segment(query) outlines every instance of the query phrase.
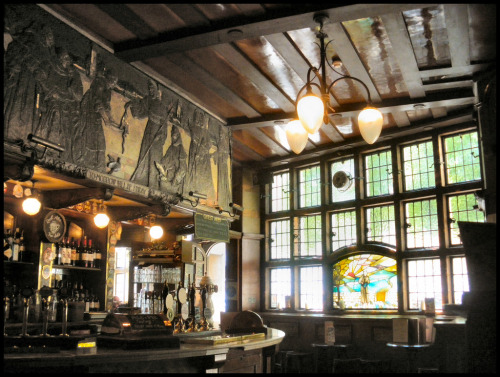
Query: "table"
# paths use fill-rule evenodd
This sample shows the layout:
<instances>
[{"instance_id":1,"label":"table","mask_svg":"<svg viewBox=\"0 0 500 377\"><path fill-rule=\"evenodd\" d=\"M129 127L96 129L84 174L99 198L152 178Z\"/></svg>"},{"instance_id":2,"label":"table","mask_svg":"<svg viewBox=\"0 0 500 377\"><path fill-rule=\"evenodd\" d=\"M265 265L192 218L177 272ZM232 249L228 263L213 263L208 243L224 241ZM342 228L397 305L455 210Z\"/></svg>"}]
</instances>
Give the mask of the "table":
<instances>
[{"instance_id":1,"label":"table","mask_svg":"<svg viewBox=\"0 0 500 377\"><path fill-rule=\"evenodd\" d=\"M416 373L417 369L415 363L416 354L420 351L427 348L431 346L431 343L414 344L402 343L394 343L390 342L386 344L388 347L392 347L396 349L400 349L405 350L407 355L408 361L408 373Z\"/></svg>"}]
</instances>

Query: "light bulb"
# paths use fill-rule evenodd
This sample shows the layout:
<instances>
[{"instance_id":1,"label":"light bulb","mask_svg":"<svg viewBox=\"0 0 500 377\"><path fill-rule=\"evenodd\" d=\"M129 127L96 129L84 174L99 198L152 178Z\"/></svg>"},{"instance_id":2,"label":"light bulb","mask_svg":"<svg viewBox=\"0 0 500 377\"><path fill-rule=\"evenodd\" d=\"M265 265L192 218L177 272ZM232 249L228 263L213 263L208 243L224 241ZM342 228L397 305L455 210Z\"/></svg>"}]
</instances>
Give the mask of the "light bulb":
<instances>
[{"instance_id":1,"label":"light bulb","mask_svg":"<svg viewBox=\"0 0 500 377\"><path fill-rule=\"evenodd\" d=\"M321 126L323 122L324 114L324 105L322 100L317 96L313 94L308 94L300 99L297 105L297 113L300 120L303 126L309 134L313 134L317 132Z\"/></svg>"},{"instance_id":2,"label":"light bulb","mask_svg":"<svg viewBox=\"0 0 500 377\"><path fill-rule=\"evenodd\" d=\"M153 239L157 239L161 238L163 234L163 230L161 226L156 225L150 228L150 237Z\"/></svg>"},{"instance_id":3,"label":"light bulb","mask_svg":"<svg viewBox=\"0 0 500 377\"><path fill-rule=\"evenodd\" d=\"M286 128L286 132L287 140L293 152L300 154L306 146L308 139L308 133L305 129L300 120L294 120L289 122Z\"/></svg>"},{"instance_id":4,"label":"light bulb","mask_svg":"<svg viewBox=\"0 0 500 377\"><path fill-rule=\"evenodd\" d=\"M28 197L30 198L25 199L22 204L23 211L27 214L31 216L35 215L40 211L41 205L40 201L37 199L33 197Z\"/></svg>"},{"instance_id":5,"label":"light bulb","mask_svg":"<svg viewBox=\"0 0 500 377\"><path fill-rule=\"evenodd\" d=\"M97 227L100 228L105 228L108 224L110 220L108 216L104 213L98 213L94 218L94 222Z\"/></svg>"},{"instance_id":6,"label":"light bulb","mask_svg":"<svg viewBox=\"0 0 500 377\"><path fill-rule=\"evenodd\" d=\"M373 107L367 107L361 111L358 117L358 123L361 135L365 141L369 144L373 144L378 138L381 132L383 123L383 117L380 111Z\"/></svg>"}]
</instances>

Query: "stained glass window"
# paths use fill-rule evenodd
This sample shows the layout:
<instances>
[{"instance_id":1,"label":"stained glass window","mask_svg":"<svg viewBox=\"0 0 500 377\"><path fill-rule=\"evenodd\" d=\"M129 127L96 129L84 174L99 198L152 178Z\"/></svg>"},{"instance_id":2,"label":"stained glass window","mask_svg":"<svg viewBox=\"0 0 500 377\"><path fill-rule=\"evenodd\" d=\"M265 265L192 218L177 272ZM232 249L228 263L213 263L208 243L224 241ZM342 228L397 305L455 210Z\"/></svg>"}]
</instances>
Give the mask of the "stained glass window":
<instances>
[{"instance_id":1,"label":"stained glass window","mask_svg":"<svg viewBox=\"0 0 500 377\"><path fill-rule=\"evenodd\" d=\"M277 309L285 308L285 297L291 295L291 272L290 268L274 268L270 270L270 308Z\"/></svg>"},{"instance_id":2,"label":"stained glass window","mask_svg":"<svg viewBox=\"0 0 500 377\"><path fill-rule=\"evenodd\" d=\"M331 248L332 252L342 247L357 243L356 226L356 213L353 209L352 211L336 212L331 214Z\"/></svg>"},{"instance_id":3,"label":"stained glass window","mask_svg":"<svg viewBox=\"0 0 500 377\"><path fill-rule=\"evenodd\" d=\"M299 170L299 207L302 208L315 206L319 206L321 203L321 186L320 165L309 167Z\"/></svg>"},{"instance_id":4,"label":"stained glass window","mask_svg":"<svg viewBox=\"0 0 500 377\"><path fill-rule=\"evenodd\" d=\"M289 197L290 189L289 174L288 172L273 174L273 181L271 185L271 211L274 212L285 211L289 210L290 196Z\"/></svg>"},{"instance_id":5,"label":"stained glass window","mask_svg":"<svg viewBox=\"0 0 500 377\"><path fill-rule=\"evenodd\" d=\"M268 242L269 242L270 258L273 259L290 259L290 220L279 220L270 222L270 230Z\"/></svg>"},{"instance_id":6,"label":"stained glass window","mask_svg":"<svg viewBox=\"0 0 500 377\"><path fill-rule=\"evenodd\" d=\"M404 184L405 191L417 190L426 188L435 187L434 158L432 141L406 146L402 148Z\"/></svg>"},{"instance_id":7,"label":"stained glass window","mask_svg":"<svg viewBox=\"0 0 500 377\"><path fill-rule=\"evenodd\" d=\"M390 257L377 254L362 254L351 256L340 261L333 266L333 300L335 308L350 309L397 309L398 305L397 296L397 269L396 260Z\"/></svg>"}]
</instances>

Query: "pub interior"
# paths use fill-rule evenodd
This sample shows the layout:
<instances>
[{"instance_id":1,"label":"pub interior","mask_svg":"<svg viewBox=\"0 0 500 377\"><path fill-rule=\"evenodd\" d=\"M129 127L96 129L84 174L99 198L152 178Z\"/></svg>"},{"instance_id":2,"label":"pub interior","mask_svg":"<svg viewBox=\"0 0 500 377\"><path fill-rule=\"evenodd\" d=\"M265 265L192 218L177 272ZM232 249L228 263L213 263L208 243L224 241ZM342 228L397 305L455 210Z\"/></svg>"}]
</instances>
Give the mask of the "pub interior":
<instances>
[{"instance_id":1,"label":"pub interior","mask_svg":"<svg viewBox=\"0 0 500 377\"><path fill-rule=\"evenodd\" d=\"M496 373L496 4L353 4L342 6L318 4L78 4L4 4L4 211L3 310L4 373Z\"/></svg>"}]
</instances>

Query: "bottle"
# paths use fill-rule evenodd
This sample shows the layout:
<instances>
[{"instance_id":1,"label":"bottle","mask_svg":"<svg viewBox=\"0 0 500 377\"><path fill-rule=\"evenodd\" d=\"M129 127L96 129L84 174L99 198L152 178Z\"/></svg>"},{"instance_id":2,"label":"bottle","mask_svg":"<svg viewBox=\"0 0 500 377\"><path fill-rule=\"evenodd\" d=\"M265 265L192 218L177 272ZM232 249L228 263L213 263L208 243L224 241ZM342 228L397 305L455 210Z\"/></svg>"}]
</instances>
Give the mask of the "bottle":
<instances>
[{"instance_id":1,"label":"bottle","mask_svg":"<svg viewBox=\"0 0 500 377\"><path fill-rule=\"evenodd\" d=\"M88 264L88 255L87 242L87 238L85 235L84 237L82 249L82 267L89 267Z\"/></svg>"},{"instance_id":2,"label":"bottle","mask_svg":"<svg viewBox=\"0 0 500 377\"><path fill-rule=\"evenodd\" d=\"M62 263L62 243L56 243L57 253L56 263L57 265L61 265Z\"/></svg>"},{"instance_id":3,"label":"bottle","mask_svg":"<svg viewBox=\"0 0 500 377\"><path fill-rule=\"evenodd\" d=\"M76 256L76 266L80 266L79 267L83 266L83 257L82 242L79 238L76 250L77 255Z\"/></svg>"},{"instance_id":4,"label":"bottle","mask_svg":"<svg viewBox=\"0 0 500 377\"><path fill-rule=\"evenodd\" d=\"M88 263L88 267L93 268L94 266L94 251L92 247L92 241L89 237L88 244L87 253Z\"/></svg>"},{"instance_id":5,"label":"bottle","mask_svg":"<svg viewBox=\"0 0 500 377\"><path fill-rule=\"evenodd\" d=\"M100 267L101 269L101 258L102 258L100 250L98 246L96 244L95 250L94 257L95 255L94 262L94 267L99 269Z\"/></svg>"},{"instance_id":6,"label":"bottle","mask_svg":"<svg viewBox=\"0 0 500 377\"><path fill-rule=\"evenodd\" d=\"M6 232L4 235L4 261L10 261L12 257L12 247L10 241L9 243L10 237L10 229L6 231Z\"/></svg>"},{"instance_id":7,"label":"bottle","mask_svg":"<svg viewBox=\"0 0 500 377\"><path fill-rule=\"evenodd\" d=\"M17 262L19 261L19 250L20 236L20 232L19 228L16 228L16 230L14 236L12 247L12 261Z\"/></svg>"},{"instance_id":8,"label":"bottle","mask_svg":"<svg viewBox=\"0 0 500 377\"><path fill-rule=\"evenodd\" d=\"M100 308L100 304L99 299L97 295L94 295L93 304L93 308L94 312L98 312Z\"/></svg>"},{"instance_id":9,"label":"bottle","mask_svg":"<svg viewBox=\"0 0 500 377\"><path fill-rule=\"evenodd\" d=\"M73 238L71 238L71 265L73 266L77 266L78 258L76 247L75 243Z\"/></svg>"},{"instance_id":10,"label":"bottle","mask_svg":"<svg viewBox=\"0 0 500 377\"><path fill-rule=\"evenodd\" d=\"M92 311L91 308L91 296L88 295L88 291L86 291L85 306L85 312L88 313Z\"/></svg>"},{"instance_id":11,"label":"bottle","mask_svg":"<svg viewBox=\"0 0 500 377\"><path fill-rule=\"evenodd\" d=\"M69 244L68 237L64 238L66 239L63 239L64 244L63 251L63 264L66 265L70 265L71 263L71 249Z\"/></svg>"},{"instance_id":12,"label":"bottle","mask_svg":"<svg viewBox=\"0 0 500 377\"><path fill-rule=\"evenodd\" d=\"M79 301L85 302L85 300L87 296L88 292L85 290L84 289L83 284L83 280L80 284L79 290L80 294Z\"/></svg>"},{"instance_id":13,"label":"bottle","mask_svg":"<svg viewBox=\"0 0 500 377\"><path fill-rule=\"evenodd\" d=\"M22 230L21 233L20 237L19 250L19 261L22 262L26 262L27 260L26 250L25 246L24 237L24 230Z\"/></svg>"}]
</instances>

